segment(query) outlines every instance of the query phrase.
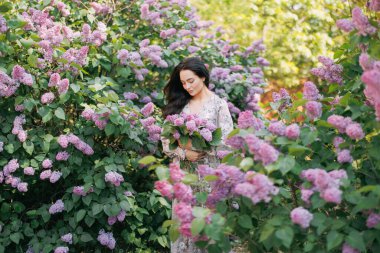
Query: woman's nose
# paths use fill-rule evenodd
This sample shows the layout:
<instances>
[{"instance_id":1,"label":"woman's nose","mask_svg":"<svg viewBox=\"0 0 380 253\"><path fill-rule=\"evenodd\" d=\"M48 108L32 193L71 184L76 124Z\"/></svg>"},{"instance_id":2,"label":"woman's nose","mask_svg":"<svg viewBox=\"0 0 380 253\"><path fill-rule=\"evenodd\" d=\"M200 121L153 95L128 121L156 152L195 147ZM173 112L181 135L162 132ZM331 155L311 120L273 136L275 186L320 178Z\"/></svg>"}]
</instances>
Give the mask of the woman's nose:
<instances>
[{"instance_id":1,"label":"woman's nose","mask_svg":"<svg viewBox=\"0 0 380 253\"><path fill-rule=\"evenodd\" d=\"M190 83L185 83L185 88L188 89L192 86L191 85Z\"/></svg>"}]
</instances>

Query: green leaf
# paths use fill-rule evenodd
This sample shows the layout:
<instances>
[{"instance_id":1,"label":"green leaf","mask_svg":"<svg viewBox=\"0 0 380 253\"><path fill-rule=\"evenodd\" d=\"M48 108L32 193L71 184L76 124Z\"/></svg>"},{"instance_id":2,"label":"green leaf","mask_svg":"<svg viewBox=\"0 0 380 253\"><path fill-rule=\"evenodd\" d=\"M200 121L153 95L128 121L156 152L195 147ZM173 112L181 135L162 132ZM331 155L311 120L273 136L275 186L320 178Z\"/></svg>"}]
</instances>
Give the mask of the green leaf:
<instances>
[{"instance_id":1,"label":"green leaf","mask_svg":"<svg viewBox=\"0 0 380 253\"><path fill-rule=\"evenodd\" d=\"M94 217L96 215L103 211L103 205L101 204L94 204L92 207L92 213Z\"/></svg>"},{"instance_id":2,"label":"green leaf","mask_svg":"<svg viewBox=\"0 0 380 253\"><path fill-rule=\"evenodd\" d=\"M200 207L195 206L194 208L193 206L192 212L194 216L195 217L199 218L203 218L207 217L210 213L210 210L206 208Z\"/></svg>"},{"instance_id":3,"label":"green leaf","mask_svg":"<svg viewBox=\"0 0 380 253\"><path fill-rule=\"evenodd\" d=\"M343 240L343 235L334 230L333 230L329 232L327 236L327 250L329 251L335 248L341 244Z\"/></svg>"},{"instance_id":4,"label":"green leaf","mask_svg":"<svg viewBox=\"0 0 380 253\"><path fill-rule=\"evenodd\" d=\"M178 227L174 225L172 225L169 230L169 235L170 241L174 242L179 238L179 234Z\"/></svg>"},{"instance_id":5,"label":"green leaf","mask_svg":"<svg viewBox=\"0 0 380 253\"><path fill-rule=\"evenodd\" d=\"M161 180L165 180L169 178L169 172L168 168L162 167L157 167L155 171L160 181Z\"/></svg>"},{"instance_id":6,"label":"green leaf","mask_svg":"<svg viewBox=\"0 0 380 253\"><path fill-rule=\"evenodd\" d=\"M21 238L21 233L14 233L10 235L10 236L11 242L12 240L15 244L19 244L19 242Z\"/></svg>"},{"instance_id":7,"label":"green leaf","mask_svg":"<svg viewBox=\"0 0 380 253\"><path fill-rule=\"evenodd\" d=\"M239 216L238 221L238 223L241 227L249 229L253 228L252 220L251 217L245 214L246 215L243 215Z\"/></svg>"},{"instance_id":8,"label":"green leaf","mask_svg":"<svg viewBox=\"0 0 380 253\"><path fill-rule=\"evenodd\" d=\"M5 2L4 4L0 5L0 11L1 13L5 13L12 9L12 4L9 2Z\"/></svg>"},{"instance_id":9,"label":"green leaf","mask_svg":"<svg viewBox=\"0 0 380 253\"><path fill-rule=\"evenodd\" d=\"M65 114L64 110L60 107L56 109L54 114L55 114L56 117L60 119L65 120Z\"/></svg>"},{"instance_id":10,"label":"green leaf","mask_svg":"<svg viewBox=\"0 0 380 253\"><path fill-rule=\"evenodd\" d=\"M39 67L37 66L38 62L38 56L36 55L30 55L27 59L27 61L29 65L30 66L35 68Z\"/></svg>"},{"instance_id":11,"label":"green leaf","mask_svg":"<svg viewBox=\"0 0 380 253\"><path fill-rule=\"evenodd\" d=\"M221 143L222 133L221 128L217 128L212 134L212 141L210 143L211 145L216 146L220 144Z\"/></svg>"},{"instance_id":12,"label":"green leaf","mask_svg":"<svg viewBox=\"0 0 380 253\"><path fill-rule=\"evenodd\" d=\"M363 238L363 234L355 230L354 230L350 232L350 233L346 238L346 242L352 247L357 249L362 252L365 252L366 248L366 246Z\"/></svg>"},{"instance_id":13,"label":"green leaf","mask_svg":"<svg viewBox=\"0 0 380 253\"><path fill-rule=\"evenodd\" d=\"M307 151L312 151L308 148L300 145L292 145L290 146L289 146L288 150L290 155L298 156L303 154L303 153Z\"/></svg>"},{"instance_id":14,"label":"green leaf","mask_svg":"<svg viewBox=\"0 0 380 253\"><path fill-rule=\"evenodd\" d=\"M191 232L193 236L199 235L201 231L202 231L205 226L205 222L204 218L196 218L192 221L191 226Z\"/></svg>"},{"instance_id":15,"label":"green leaf","mask_svg":"<svg viewBox=\"0 0 380 253\"><path fill-rule=\"evenodd\" d=\"M93 240L92 236L88 233L83 233L80 238L82 242L88 242Z\"/></svg>"},{"instance_id":16,"label":"green leaf","mask_svg":"<svg viewBox=\"0 0 380 253\"><path fill-rule=\"evenodd\" d=\"M275 236L282 241L282 243L286 248L290 248L294 235L292 228L287 226L287 227L282 228L276 231Z\"/></svg>"},{"instance_id":17,"label":"green leaf","mask_svg":"<svg viewBox=\"0 0 380 253\"><path fill-rule=\"evenodd\" d=\"M79 210L76 214L76 222L80 222L84 217L86 213L87 212L83 209Z\"/></svg>"},{"instance_id":18,"label":"green leaf","mask_svg":"<svg viewBox=\"0 0 380 253\"><path fill-rule=\"evenodd\" d=\"M138 163L145 165L147 165L151 163L156 162L156 158L153 156L145 156L145 157L139 160Z\"/></svg>"},{"instance_id":19,"label":"green leaf","mask_svg":"<svg viewBox=\"0 0 380 253\"><path fill-rule=\"evenodd\" d=\"M182 180L183 183L188 184L192 184L198 182L198 176L194 174L187 174L187 176L186 174Z\"/></svg>"},{"instance_id":20,"label":"green leaf","mask_svg":"<svg viewBox=\"0 0 380 253\"><path fill-rule=\"evenodd\" d=\"M115 127L113 124L108 123L105 128L105 132L107 136L108 136L112 135L115 131L116 128Z\"/></svg>"},{"instance_id":21,"label":"green leaf","mask_svg":"<svg viewBox=\"0 0 380 253\"><path fill-rule=\"evenodd\" d=\"M290 156L287 156L280 160L280 170L282 173L282 175L284 175L292 169L294 168L296 162L294 158Z\"/></svg>"},{"instance_id":22,"label":"green leaf","mask_svg":"<svg viewBox=\"0 0 380 253\"><path fill-rule=\"evenodd\" d=\"M32 154L34 150L34 146L33 142L27 141L23 143L23 147L28 154L31 155L32 155Z\"/></svg>"},{"instance_id":23,"label":"green leaf","mask_svg":"<svg viewBox=\"0 0 380 253\"><path fill-rule=\"evenodd\" d=\"M239 167L243 169L245 171L249 170L253 165L253 159L250 157L246 157L248 158L245 158L240 162Z\"/></svg>"}]
</instances>

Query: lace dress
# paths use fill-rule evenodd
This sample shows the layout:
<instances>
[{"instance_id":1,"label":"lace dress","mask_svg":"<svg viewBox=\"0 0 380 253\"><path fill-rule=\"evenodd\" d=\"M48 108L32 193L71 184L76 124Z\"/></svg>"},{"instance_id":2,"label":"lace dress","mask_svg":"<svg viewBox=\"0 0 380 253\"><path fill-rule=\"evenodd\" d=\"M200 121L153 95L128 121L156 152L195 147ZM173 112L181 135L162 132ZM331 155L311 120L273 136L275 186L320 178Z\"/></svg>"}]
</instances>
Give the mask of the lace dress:
<instances>
[{"instance_id":1,"label":"lace dress","mask_svg":"<svg viewBox=\"0 0 380 253\"><path fill-rule=\"evenodd\" d=\"M233 122L226 101L214 94L203 104L201 112L197 115L213 123L222 130L222 144L215 149L207 153L204 158L196 162L192 162L192 165L206 164L214 168L218 166L220 162L216 155L217 150L227 149L224 146L224 140L229 133L233 130ZM189 238L188 238L181 235L176 241L171 243L171 253L203 253L208 251L197 248L193 241ZM184 150L179 147L173 150L169 150L169 140L162 138L163 147L163 151L176 162L184 161L185 157ZM200 181L199 185L192 187L194 192L205 191L209 191L209 185L204 181ZM191 112L188 104L181 110L189 115ZM182 169L187 170L186 164L190 163L182 163ZM173 212L172 214L174 220L176 218ZM174 200L172 206L176 204Z\"/></svg>"}]
</instances>

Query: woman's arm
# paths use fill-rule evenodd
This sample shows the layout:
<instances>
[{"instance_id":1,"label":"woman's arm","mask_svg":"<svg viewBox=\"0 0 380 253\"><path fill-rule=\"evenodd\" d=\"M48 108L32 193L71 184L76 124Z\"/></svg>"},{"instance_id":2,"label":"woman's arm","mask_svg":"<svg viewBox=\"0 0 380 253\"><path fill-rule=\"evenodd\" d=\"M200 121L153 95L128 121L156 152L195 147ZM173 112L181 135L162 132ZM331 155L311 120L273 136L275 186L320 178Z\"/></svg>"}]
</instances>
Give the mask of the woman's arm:
<instances>
[{"instance_id":1,"label":"woman's arm","mask_svg":"<svg viewBox=\"0 0 380 253\"><path fill-rule=\"evenodd\" d=\"M170 140L163 137L161 137L162 144L163 148L163 152L168 156L171 158L177 158L181 160L184 160L185 158L185 150L180 147L175 148L177 149L172 150L171 151L169 147L170 141Z\"/></svg>"}]
</instances>

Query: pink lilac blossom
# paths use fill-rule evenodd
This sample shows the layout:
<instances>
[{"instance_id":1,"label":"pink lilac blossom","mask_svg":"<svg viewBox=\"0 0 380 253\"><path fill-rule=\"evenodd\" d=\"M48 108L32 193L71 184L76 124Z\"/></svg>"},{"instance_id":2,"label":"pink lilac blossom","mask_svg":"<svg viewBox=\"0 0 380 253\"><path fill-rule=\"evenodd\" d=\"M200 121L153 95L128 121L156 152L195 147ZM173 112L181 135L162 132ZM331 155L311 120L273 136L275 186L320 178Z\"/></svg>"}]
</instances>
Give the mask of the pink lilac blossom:
<instances>
[{"instance_id":1,"label":"pink lilac blossom","mask_svg":"<svg viewBox=\"0 0 380 253\"><path fill-rule=\"evenodd\" d=\"M106 233L103 229L101 229L97 238L101 245L105 246L112 250L115 248L116 244L116 242L113 236L113 233L111 232Z\"/></svg>"},{"instance_id":2,"label":"pink lilac blossom","mask_svg":"<svg viewBox=\"0 0 380 253\"><path fill-rule=\"evenodd\" d=\"M295 124L292 124L286 127L285 132L285 136L290 139L297 139L299 137L300 133L300 129L298 125L294 123Z\"/></svg>"},{"instance_id":3,"label":"pink lilac blossom","mask_svg":"<svg viewBox=\"0 0 380 253\"><path fill-rule=\"evenodd\" d=\"M8 29L5 18L1 15L0 16L0 33L5 33Z\"/></svg>"},{"instance_id":4,"label":"pink lilac blossom","mask_svg":"<svg viewBox=\"0 0 380 253\"><path fill-rule=\"evenodd\" d=\"M354 30L355 29L354 22L353 24L352 20L348 19L340 19L336 21L336 24L338 28L345 32L349 32L348 33Z\"/></svg>"},{"instance_id":5,"label":"pink lilac blossom","mask_svg":"<svg viewBox=\"0 0 380 253\"><path fill-rule=\"evenodd\" d=\"M58 171L53 171L50 177L50 179L49 177L51 183L55 183L59 180L62 175L62 173Z\"/></svg>"},{"instance_id":6,"label":"pink lilac blossom","mask_svg":"<svg viewBox=\"0 0 380 253\"><path fill-rule=\"evenodd\" d=\"M373 11L378 11L376 12L380 11L380 1L378 0L373 0L369 2L369 8Z\"/></svg>"},{"instance_id":7,"label":"pink lilac blossom","mask_svg":"<svg viewBox=\"0 0 380 253\"><path fill-rule=\"evenodd\" d=\"M41 97L41 103L44 104L49 104L53 102L55 98L54 94L51 92L46 92L48 93L44 93Z\"/></svg>"},{"instance_id":8,"label":"pink lilac blossom","mask_svg":"<svg viewBox=\"0 0 380 253\"><path fill-rule=\"evenodd\" d=\"M180 168L180 165L177 163L172 163L169 165L170 179L175 183L179 182L184 178L185 174Z\"/></svg>"},{"instance_id":9,"label":"pink lilac blossom","mask_svg":"<svg viewBox=\"0 0 380 253\"><path fill-rule=\"evenodd\" d=\"M208 167L198 167L198 168L203 176L206 173L211 173L208 175L213 175L217 177L217 180L211 182L211 191L208 196L206 203L207 207L215 207L215 204L221 200L233 194L233 192L235 185L244 181L244 174L240 170L240 169L234 166L229 166L224 164L220 164L217 168L213 170Z\"/></svg>"},{"instance_id":10,"label":"pink lilac blossom","mask_svg":"<svg viewBox=\"0 0 380 253\"><path fill-rule=\"evenodd\" d=\"M307 189L302 188L301 191L301 199L306 203L310 204L310 198L314 192L313 190Z\"/></svg>"},{"instance_id":11,"label":"pink lilac blossom","mask_svg":"<svg viewBox=\"0 0 380 253\"><path fill-rule=\"evenodd\" d=\"M60 247L55 248L54 253L68 253L69 252L69 248L67 247L60 246Z\"/></svg>"},{"instance_id":12,"label":"pink lilac blossom","mask_svg":"<svg viewBox=\"0 0 380 253\"><path fill-rule=\"evenodd\" d=\"M50 206L49 211L50 214L54 214L59 213L63 211L64 211L65 207L63 201L60 199L55 202L55 203Z\"/></svg>"},{"instance_id":13,"label":"pink lilac blossom","mask_svg":"<svg viewBox=\"0 0 380 253\"><path fill-rule=\"evenodd\" d=\"M312 120L314 120L321 117L322 113L322 105L320 102L312 101L308 101L305 106L306 111L306 115Z\"/></svg>"},{"instance_id":14,"label":"pink lilac blossom","mask_svg":"<svg viewBox=\"0 0 380 253\"><path fill-rule=\"evenodd\" d=\"M250 134L246 136L245 140L251 153L254 154L254 160L258 160L262 162L264 166L273 163L278 160L279 153L274 147L252 134Z\"/></svg>"},{"instance_id":15,"label":"pink lilac blossom","mask_svg":"<svg viewBox=\"0 0 380 253\"><path fill-rule=\"evenodd\" d=\"M262 174L251 171L248 171L245 176L245 182L237 184L234 189L234 191L236 194L244 196L251 199L254 204L261 202L267 203L273 198L271 197L278 194L279 190L270 180L267 176Z\"/></svg>"},{"instance_id":16,"label":"pink lilac blossom","mask_svg":"<svg viewBox=\"0 0 380 253\"><path fill-rule=\"evenodd\" d=\"M333 144L336 150L338 151L341 149L339 148L340 144L341 144L345 142L343 138L338 136L339 137L335 137L333 140Z\"/></svg>"},{"instance_id":17,"label":"pink lilac blossom","mask_svg":"<svg viewBox=\"0 0 380 253\"><path fill-rule=\"evenodd\" d=\"M333 114L334 115L329 116L327 120L327 122L337 129L340 133L345 133L346 129L346 128L348 125L353 123L351 119L351 118Z\"/></svg>"},{"instance_id":18,"label":"pink lilac blossom","mask_svg":"<svg viewBox=\"0 0 380 253\"><path fill-rule=\"evenodd\" d=\"M280 136L284 136L285 135L286 127L283 122L279 121L274 121L270 123L268 129L272 134Z\"/></svg>"},{"instance_id":19,"label":"pink lilac blossom","mask_svg":"<svg viewBox=\"0 0 380 253\"><path fill-rule=\"evenodd\" d=\"M25 106L21 104L15 106L15 111L21 112L25 110Z\"/></svg>"},{"instance_id":20,"label":"pink lilac blossom","mask_svg":"<svg viewBox=\"0 0 380 253\"><path fill-rule=\"evenodd\" d=\"M349 124L346 129L346 133L350 138L354 140L358 140L363 139L365 135L362 129L360 124L356 123L351 123L353 124Z\"/></svg>"},{"instance_id":21,"label":"pink lilac blossom","mask_svg":"<svg viewBox=\"0 0 380 253\"><path fill-rule=\"evenodd\" d=\"M33 80L32 76L25 71L25 69L18 65L16 65L13 67L12 76L14 80L24 84L28 86L32 86L33 84Z\"/></svg>"},{"instance_id":22,"label":"pink lilac blossom","mask_svg":"<svg viewBox=\"0 0 380 253\"><path fill-rule=\"evenodd\" d=\"M310 225L310 223L313 219L313 214L311 213L307 210L302 207L298 207L294 209L293 209L290 214L292 222L299 225L303 228L308 228Z\"/></svg>"},{"instance_id":23,"label":"pink lilac blossom","mask_svg":"<svg viewBox=\"0 0 380 253\"><path fill-rule=\"evenodd\" d=\"M49 168L48 170L46 170L42 171L40 175L40 179L43 180L50 179L52 172Z\"/></svg>"},{"instance_id":24,"label":"pink lilac blossom","mask_svg":"<svg viewBox=\"0 0 380 253\"><path fill-rule=\"evenodd\" d=\"M204 128L200 130L200 133L203 138L207 141L209 142L212 141L212 133L209 129L205 128Z\"/></svg>"},{"instance_id":25,"label":"pink lilac blossom","mask_svg":"<svg viewBox=\"0 0 380 253\"><path fill-rule=\"evenodd\" d=\"M379 213L371 212L368 217L366 221L366 226L369 228L373 228L377 226L379 223L380 225L380 215Z\"/></svg>"},{"instance_id":26,"label":"pink lilac blossom","mask_svg":"<svg viewBox=\"0 0 380 253\"><path fill-rule=\"evenodd\" d=\"M319 93L319 91L314 83L313 83L309 81L304 83L303 92L303 97L308 100L314 101L319 99L322 96Z\"/></svg>"},{"instance_id":27,"label":"pink lilac blossom","mask_svg":"<svg viewBox=\"0 0 380 253\"><path fill-rule=\"evenodd\" d=\"M124 98L127 100L133 100L138 99L138 95L132 92L127 92L123 93Z\"/></svg>"},{"instance_id":28,"label":"pink lilac blossom","mask_svg":"<svg viewBox=\"0 0 380 253\"><path fill-rule=\"evenodd\" d=\"M73 189L73 194L80 196L86 196L86 193L84 191L84 187L82 186L75 186Z\"/></svg>"},{"instance_id":29,"label":"pink lilac blossom","mask_svg":"<svg viewBox=\"0 0 380 253\"><path fill-rule=\"evenodd\" d=\"M72 239L73 237L71 233L67 233L67 234L61 236L61 240L64 242L71 244L72 244Z\"/></svg>"},{"instance_id":30,"label":"pink lilac blossom","mask_svg":"<svg viewBox=\"0 0 380 253\"><path fill-rule=\"evenodd\" d=\"M62 152L58 152L56 156L56 160L59 161L67 161L70 156L70 154L69 153L65 151L60 151Z\"/></svg>"},{"instance_id":31,"label":"pink lilac blossom","mask_svg":"<svg viewBox=\"0 0 380 253\"><path fill-rule=\"evenodd\" d=\"M342 149L344 150L338 150L337 159L338 162L341 163L352 163L353 159L350 153L350 150L346 149Z\"/></svg>"},{"instance_id":32,"label":"pink lilac blossom","mask_svg":"<svg viewBox=\"0 0 380 253\"><path fill-rule=\"evenodd\" d=\"M342 191L339 188L342 183L341 180L347 178L347 174L344 170L332 171L331 170L328 174L325 170L316 168L318 169L311 169L305 170L301 172L301 178L312 183L312 187L309 189L303 189L303 191L307 190L320 193L320 197L324 199L327 202L333 203L340 204ZM309 203L308 198L313 194L309 192L304 192L309 196L305 196L306 202Z\"/></svg>"},{"instance_id":33,"label":"pink lilac blossom","mask_svg":"<svg viewBox=\"0 0 380 253\"><path fill-rule=\"evenodd\" d=\"M105 176L105 181L108 182L109 182L116 186L120 186L120 183L124 181L124 180L123 176L116 172L111 171L111 172L106 173Z\"/></svg>"},{"instance_id":34,"label":"pink lilac blossom","mask_svg":"<svg viewBox=\"0 0 380 253\"><path fill-rule=\"evenodd\" d=\"M155 189L161 193L161 195L166 197L170 199L174 198L173 197L173 187L170 183L165 180L160 180L162 181L156 181L155 184Z\"/></svg>"},{"instance_id":35,"label":"pink lilac blossom","mask_svg":"<svg viewBox=\"0 0 380 253\"><path fill-rule=\"evenodd\" d=\"M150 102L144 106L141 110L141 113L146 117L147 117L153 113L154 109L154 104L151 102Z\"/></svg>"},{"instance_id":36,"label":"pink lilac blossom","mask_svg":"<svg viewBox=\"0 0 380 253\"><path fill-rule=\"evenodd\" d=\"M30 167L26 167L25 169L24 167L24 174L27 175L34 175L35 171L34 168Z\"/></svg>"},{"instance_id":37,"label":"pink lilac blossom","mask_svg":"<svg viewBox=\"0 0 380 253\"><path fill-rule=\"evenodd\" d=\"M173 210L174 213L181 223L189 223L193 220L192 207L191 205L186 203L181 202L176 204L175 203Z\"/></svg>"},{"instance_id":38,"label":"pink lilac blossom","mask_svg":"<svg viewBox=\"0 0 380 253\"><path fill-rule=\"evenodd\" d=\"M362 10L358 7L355 7L352 11L352 21L355 27L358 31L358 34L364 36L370 35L375 33L376 32L376 28L371 25L367 17L363 14Z\"/></svg>"},{"instance_id":39,"label":"pink lilac blossom","mask_svg":"<svg viewBox=\"0 0 380 253\"><path fill-rule=\"evenodd\" d=\"M314 75L330 83L337 83L341 85L343 84L343 79L341 75L343 71L343 67L342 66L338 64L334 64L333 60L327 57L321 56L319 56L318 59L324 66L317 68L312 68L310 72Z\"/></svg>"},{"instance_id":40,"label":"pink lilac blossom","mask_svg":"<svg viewBox=\"0 0 380 253\"><path fill-rule=\"evenodd\" d=\"M186 203L192 203L192 202L194 199L193 193L191 187L180 182L174 184L173 189L175 197L178 201Z\"/></svg>"},{"instance_id":41,"label":"pink lilac blossom","mask_svg":"<svg viewBox=\"0 0 380 253\"><path fill-rule=\"evenodd\" d=\"M245 146L244 145L245 142L243 138L239 136L233 136L231 137L226 139L225 144L235 149L241 149Z\"/></svg>"},{"instance_id":42,"label":"pink lilac blossom","mask_svg":"<svg viewBox=\"0 0 380 253\"><path fill-rule=\"evenodd\" d=\"M45 169L52 168L53 163L52 160L48 159L44 159L42 163L42 167Z\"/></svg>"},{"instance_id":43,"label":"pink lilac blossom","mask_svg":"<svg viewBox=\"0 0 380 253\"><path fill-rule=\"evenodd\" d=\"M252 127L257 130L259 130L263 128L264 126L263 122L259 119L254 116L252 111L251 110L247 110L239 113L238 122L238 127L243 129Z\"/></svg>"},{"instance_id":44,"label":"pink lilac blossom","mask_svg":"<svg viewBox=\"0 0 380 253\"><path fill-rule=\"evenodd\" d=\"M344 243L342 247L342 253L360 253L360 251L352 247L347 243Z\"/></svg>"},{"instance_id":45,"label":"pink lilac blossom","mask_svg":"<svg viewBox=\"0 0 380 253\"><path fill-rule=\"evenodd\" d=\"M18 161L18 159L11 159L3 168L4 177L5 176L7 176L13 173L20 167Z\"/></svg>"},{"instance_id":46,"label":"pink lilac blossom","mask_svg":"<svg viewBox=\"0 0 380 253\"><path fill-rule=\"evenodd\" d=\"M364 71L371 70L374 68L374 63L375 63L371 58L370 60L370 56L366 53L363 52L359 57L359 63L362 68Z\"/></svg>"},{"instance_id":47,"label":"pink lilac blossom","mask_svg":"<svg viewBox=\"0 0 380 253\"><path fill-rule=\"evenodd\" d=\"M19 192L27 192L28 190L28 183L24 182L21 182L17 184L17 188Z\"/></svg>"},{"instance_id":48,"label":"pink lilac blossom","mask_svg":"<svg viewBox=\"0 0 380 253\"><path fill-rule=\"evenodd\" d=\"M95 11L96 14L99 15L107 15L107 14L112 12L112 11L111 7L108 6L104 4L100 4L95 2L91 2L90 5Z\"/></svg>"},{"instance_id":49,"label":"pink lilac blossom","mask_svg":"<svg viewBox=\"0 0 380 253\"><path fill-rule=\"evenodd\" d=\"M224 150L220 150L218 151L217 152L217 157L220 159L222 159L229 154L233 152L232 151Z\"/></svg>"}]
</instances>

